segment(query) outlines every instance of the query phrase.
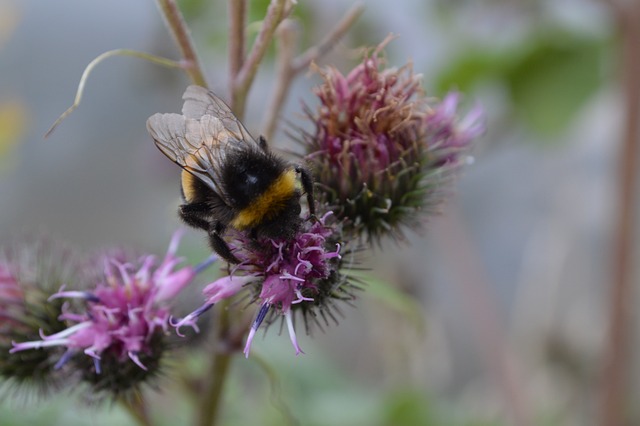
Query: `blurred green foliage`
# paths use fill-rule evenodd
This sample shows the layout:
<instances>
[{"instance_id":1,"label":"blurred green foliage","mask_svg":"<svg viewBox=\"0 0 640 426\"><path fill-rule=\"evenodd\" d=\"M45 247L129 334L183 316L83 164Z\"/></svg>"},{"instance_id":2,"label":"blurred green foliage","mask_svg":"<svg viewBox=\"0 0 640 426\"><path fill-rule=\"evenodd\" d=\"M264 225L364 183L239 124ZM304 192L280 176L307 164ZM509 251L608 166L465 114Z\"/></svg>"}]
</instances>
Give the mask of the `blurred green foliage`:
<instances>
[{"instance_id":1,"label":"blurred green foliage","mask_svg":"<svg viewBox=\"0 0 640 426\"><path fill-rule=\"evenodd\" d=\"M453 88L469 93L473 88L488 82L504 86L511 101L514 114L540 136L552 136L564 131L579 110L606 80L608 70L604 67L611 48L612 40L558 30L538 30L508 48L498 48L490 46L469 46L441 72L436 81L437 92L441 94Z\"/></svg>"},{"instance_id":2,"label":"blurred green foliage","mask_svg":"<svg viewBox=\"0 0 640 426\"><path fill-rule=\"evenodd\" d=\"M228 32L228 24L227 7L225 2L212 2L204 0L179 0L179 5L185 19L192 28L199 24L203 26L198 26L197 35L205 40L206 45L199 47L221 53L226 52ZM300 32L298 40L300 52L304 50L314 43L315 23L313 8L307 3L300 2L296 5L290 18L296 20ZM248 51L260 28L260 24L266 13L271 0L253 0L248 3L247 18L248 25L245 32ZM266 62L271 61L275 54L275 47L272 43L266 54Z\"/></svg>"},{"instance_id":3,"label":"blurred green foliage","mask_svg":"<svg viewBox=\"0 0 640 426\"><path fill-rule=\"evenodd\" d=\"M352 274L359 278L362 283L366 283L364 287L366 297L374 299L379 303L389 308L402 314L417 331L426 332L425 325L426 320L424 314L423 307L416 298L398 288L392 283L384 281L369 274Z\"/></svg>"}]
</instances>

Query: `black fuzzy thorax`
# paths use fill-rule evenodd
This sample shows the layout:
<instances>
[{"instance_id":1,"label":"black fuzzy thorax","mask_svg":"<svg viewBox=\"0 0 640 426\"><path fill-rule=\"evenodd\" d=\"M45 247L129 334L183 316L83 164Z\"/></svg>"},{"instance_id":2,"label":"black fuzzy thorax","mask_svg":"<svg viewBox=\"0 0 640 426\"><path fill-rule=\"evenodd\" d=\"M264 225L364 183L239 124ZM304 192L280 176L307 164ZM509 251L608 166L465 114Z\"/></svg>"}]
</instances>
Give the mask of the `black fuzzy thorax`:
<instances>
[{"instance_id":1,"label":"black fuzzy thorax","mask_svg":"<svg viewBox=\"0 0 640 426\"><path fill-rule=\"evenodd\" d=\"M288 164L276 155L256 149L247 149L229 153L221 172L221 185L233 208L239 211L247 207L269 188L278 177L288 169Z\"/></svg>"}]
</instances>

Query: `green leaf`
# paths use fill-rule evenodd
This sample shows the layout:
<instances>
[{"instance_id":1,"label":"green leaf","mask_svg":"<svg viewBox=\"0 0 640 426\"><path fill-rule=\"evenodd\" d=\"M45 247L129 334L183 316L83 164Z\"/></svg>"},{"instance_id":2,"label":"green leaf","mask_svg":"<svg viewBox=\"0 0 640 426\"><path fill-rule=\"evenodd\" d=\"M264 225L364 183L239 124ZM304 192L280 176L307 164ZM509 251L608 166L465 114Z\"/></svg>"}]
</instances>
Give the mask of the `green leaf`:
<instances>
[{"instance_id":1,"label":"green leaf","mask_svg":"<svg viewBox=\"0 0 640 426\"><path fill-rule=\"evenodd\" d=\"M381 424L385 426L397 425L410 426L436 426L441 424L432 411L432 408L427 397L423 393L415 391L406 390L404 391L397 391L389 396L384 403Z\"/></svg>"},{"instance_id":2,"label":"green leaf","mask_svg":"<svg viewBox=\"0 0 640 426\"><path fill-rule=\"evenodd\" d=\"M501 48L497 49L485 46L471 46L436 78L436 89L439 95L451 89L457 89L468 93L473 87L488 82L504 84L512 102L515 115L541 136L552 136L564 131L581 107L585 104L605 80L604 65L610 41L604 37L589 37L558 30L547 30L534 33L507 49Z\"/></svg>"},{"instance_id":3,"label":"green leaf","mask_svg":"<svg viewBox=\"0 0 640 426\"><path fill-rule=\"evenodd\" d=\"M204 14L208 7L209 2L205 0L179 0L178 3L180 9L186 21L190 22L191 21Z\"/></svg>"},{"instance_id":4,"label":"green leaf","mask_svg":"<svg viewBox=\"0 0 640 426\"><path fill-rule=\"evenodd\" d=\"M521 117L535 130L544 135L553 135L559 133L568 125L580 108L594 93L604 80L601 65L603 57L602 43L598 40L557 35L559 36L546 36L535 41L518 63L513 66L506 75L507 83L513 100Z\"/></svg>"},{"instance_id":5,"label":"green leaf","mask_svg":"<svg viewBox=\"0 0 640 426\"><path fill-rule=\"evenodd\" d=\"M397 311L403 314L413 323L417 330L423 331L425 324L425 318L422 306L413 296L409 295L396 287L392 284L367 274L350 273L366 284L366 296L371 297L379 301L388 307Z\"/></svg>"},{"instance_id":6,"label":"green leaf","mask_svg":"<svg viewBox=\"0 0 640 426\"><path fill-rule=\"evenodd\" d=\"M435 77L435 88L437 96L442 96L448 91L454 89L464 92L469 92L475 86L487 80L491 80L495 79L504 80L508 69L512 66L513 58L511 52L506 52L478 46L474 46L464 50L451 64L441 71L439 75Z\"/></svg>"}]
</instances>

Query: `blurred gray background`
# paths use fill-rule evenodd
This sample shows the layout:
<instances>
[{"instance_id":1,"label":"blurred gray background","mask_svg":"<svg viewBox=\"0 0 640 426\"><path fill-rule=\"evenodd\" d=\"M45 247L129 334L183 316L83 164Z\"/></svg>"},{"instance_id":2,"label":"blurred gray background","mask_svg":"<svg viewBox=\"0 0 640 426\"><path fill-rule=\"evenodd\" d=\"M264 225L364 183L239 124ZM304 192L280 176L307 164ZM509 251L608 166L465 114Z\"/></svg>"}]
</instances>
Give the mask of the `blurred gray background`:
<instances>
[{"instance_id":1,"label":"blurred gray background","mask_svg":"<svg viewBox=\"0 0 640 426\"><path fill-rule=\"evenodd\" d=\"M411 59L428 92L438 96L454 86L466 91L466 107L480 101L487 113L488 132L474 147L475 162L464 170L440 216L430 219L425 232L410 233L409 244L383 246L366 261L375 279L388 282L403 292L399 308L375 285L363 294L356 309L346 307L340 325L300 340L307 356L294 358L286 337L273 332L253 344L274 362L284 381L304 385L305 398L284 393L302 424L386 424L381 409L407 406L419 414L394 424L511 424L525 417L537 424L591 425L606 328L607 290L615 197L615 165L623 113L610 44L614 30L610 15L600 2L582 0L525 2L493 1L469 2L368 0L364 15L351 33L321 64L332 63L346 72L353 65L351 49L364 44L375 45L391 32L400 35L388 48L389 64L399 67ZM107 50L126 47L178 59L178 53L153 1L3 0L0 4L0 115L0 210L0 238L41 231L87 250L126 244L146 251L162 253L179 222L175 212L179 201L179 170L156 149L145 129L146 118L156 112L180 112L182 91L189 82L184 74L128 57L111 58L98 66L88 79L81 105L45 140L42 135L73 100L82 71L91 60ZM550 28L563 30L569 47L562 58L573 58L570 40L596 40L598 85L573 74L559 84L552 69L518 83L533 90L524 97L513 97L515 83L505 74L477 71L478 62L518 58L513 53L539 48L541 58L558 52L531 45ZM226 28L224 3L182 1L212 89L227 96ZM303 46L319 40L348 7L348 2L333 0L302 5ZM274 79L272 58L263 65L250 95L246 124L257 135ZM319 81L316 75L303 75L295 83L283 115L299 124L300 100L314 105L310 88ZM259 372L243 373L244 359L236 361L238 383L230 386L230 396L242 397L243 380L259 380L253 398L268 407L267 386ZM229 425L278 418L271 408L262 408L260 420L232 405L228 410ZM195 263L208 252L203 236L189 230L184 250ZM573 83L591 85L587 94L557 113L558 104L574 95ZM75 424L63 410L40 408L60 424ZM537 83L549 88L560 98L535 98ZM293 147L282 130L271 143L280 149ZM110 424L111 417L92 417L97 424ZM12 406L4 406L2 416L17 415ZM36 415L11 424L41 421ZM526 119L543 116L541 125ZM560 125L553 120L565 113Z\"/></svg>"}]
</instances>

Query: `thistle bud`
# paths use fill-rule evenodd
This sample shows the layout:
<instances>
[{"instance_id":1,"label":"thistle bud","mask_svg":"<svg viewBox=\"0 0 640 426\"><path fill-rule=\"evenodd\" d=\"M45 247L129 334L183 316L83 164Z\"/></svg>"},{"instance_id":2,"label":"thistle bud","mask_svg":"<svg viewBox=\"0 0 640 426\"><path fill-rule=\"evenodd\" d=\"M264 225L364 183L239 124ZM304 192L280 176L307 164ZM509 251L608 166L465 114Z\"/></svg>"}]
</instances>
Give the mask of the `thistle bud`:
<instances>
[{"instance_id":1,"label":"thistle bud","mask_svg":"<svg viewBox=\"0 0 640 426\"><path fill-rule=\"evenodd\" d=\"M55 367L59 354L54 351L42 351L19 354L10 353L12 342L30 340L39 338L40 333L53 334L62 331L66 325L58 319L62 302L49 303L47 299L64 283L75 283L78 275L75 260L69 250L48 240L40 240L31 242L14 242L0 256L0 376L8 388L16 388L21 392L34 388L42 394L62 384L62 377L56 374Z\"/></svg>"},{"instance_id":2,"label":"thistle bud","mask_svg":"<svg viewBox=\"0 0 640 426\"><path fill-rule=\"evenodd\" d=\"M339 218L347 220L346 231L375 240L387 235L399 238L403 237L403 228L415 228L427 214L432 213L443 197L445 185L456 170L463 164L472 141L484 131L481 109L475 109L464 120L459 120L456 113L459 95L450 93L443 102L425 98L420 85L420 76L414 74L410 63L398 69L385 67L385 61L380 55L382 44L345 76L333 67L318 70L323 82L314 91L320 103L315 111L306 106L307 116L316 128L311 132L301 132L306 146L306 158L315 174L318 196L326 202Z\"/></svg>"}]
</instances>

